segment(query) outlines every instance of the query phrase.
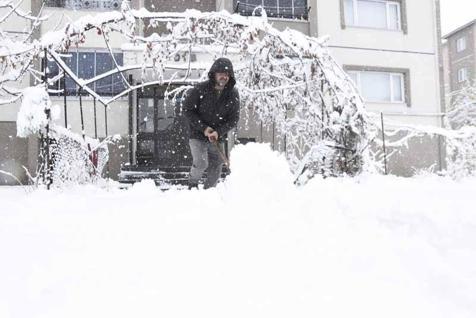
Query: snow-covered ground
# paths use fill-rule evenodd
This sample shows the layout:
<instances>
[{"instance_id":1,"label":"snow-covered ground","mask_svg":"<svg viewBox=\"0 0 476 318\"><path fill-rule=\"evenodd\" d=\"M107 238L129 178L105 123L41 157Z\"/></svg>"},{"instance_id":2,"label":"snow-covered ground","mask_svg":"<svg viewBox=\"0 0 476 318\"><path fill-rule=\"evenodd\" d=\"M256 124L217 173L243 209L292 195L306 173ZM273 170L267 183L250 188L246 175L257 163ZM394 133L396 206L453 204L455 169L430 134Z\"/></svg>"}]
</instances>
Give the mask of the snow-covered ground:
<instances>
[{"instance_id":1,"label":"snow-covered ground","mask_svg":"<svg viewBox=\"0 0 476 318\"><path fill-rule=\"evenodd\" d=\"M0 318L11 318L182 317L273 318L286 317L439 318L476 317L476 178L457 181L434 176L407 179L388 176L363 175L355 179L315 179L305 187L295 188L285 160L264 145L253 144L234 148L232 155L232 175L216 189L184 191L173 190L161 192L150 182L142 182L128 190L88 186L65 190L40 190L30 191L17 187L0 187Z\"/></svg>"}]
</instances>

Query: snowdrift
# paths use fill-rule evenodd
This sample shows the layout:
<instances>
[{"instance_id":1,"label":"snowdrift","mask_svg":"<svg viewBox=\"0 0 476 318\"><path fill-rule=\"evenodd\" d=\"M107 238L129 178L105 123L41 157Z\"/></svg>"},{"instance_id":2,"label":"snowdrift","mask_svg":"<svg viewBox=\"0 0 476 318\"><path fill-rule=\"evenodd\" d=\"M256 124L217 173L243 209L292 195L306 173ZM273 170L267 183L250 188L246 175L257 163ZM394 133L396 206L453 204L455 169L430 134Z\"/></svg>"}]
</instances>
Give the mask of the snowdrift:
<instances>
[{"instance_id":1,"label":"snowdrift","mask_svg":"<svg viewBox=\"0 0 476 318\"><path fill-rule=\"evenodd\" d=\"M94 318L99 317L248 317L314 317L337 318L358 317L455 318L476 316L476 217L474 192L476 179L453 180L434 176L407 179L389 176L363 175L357 178L323 179L316 177L303 187L294 187L286 160L266 145L252 144L235 147L231 156L232 174L215 189L186 191L172 190L161 192L150 182L145 181L127 190L105 187L86 186L63 190L25 192L24 188L0 188L1 208L0 219L0 317Z\"/></svg>"}]
</instances>

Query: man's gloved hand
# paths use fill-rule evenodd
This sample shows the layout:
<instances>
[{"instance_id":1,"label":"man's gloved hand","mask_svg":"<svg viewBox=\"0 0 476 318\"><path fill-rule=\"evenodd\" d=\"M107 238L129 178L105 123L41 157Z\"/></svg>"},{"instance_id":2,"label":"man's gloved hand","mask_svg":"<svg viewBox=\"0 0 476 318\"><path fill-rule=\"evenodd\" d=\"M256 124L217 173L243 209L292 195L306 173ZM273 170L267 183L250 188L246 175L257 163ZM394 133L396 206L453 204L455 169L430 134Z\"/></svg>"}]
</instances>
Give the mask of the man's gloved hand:
<instances>
[{"instance_id":1,"label":"man's gloved hand","mask_svg":"<svg viewBox=\"0 0 476 318\"><path fill-rule=\"evenodd\" d=\"M214 132L209 133L207 137L208 137L209 141L212 142L212 143L217 141L218 139L218 133L216 131L212 131Z\"/></svg>"},{"instance_id":2,"label":"man's gloved hand","mask_svg":"<svg viewBox=\"0 0 476 318\"><path fill-rule=\"evenodd\" d=\"M207 127L204 132L204 135L208 138L210 142L215 142L218 140L218 136L219 137L217 132L212 129L214 128L208 127Z\"/></svg>"},{"instance_id":3,"label":"man's gloved hand","mask_svg":"<svg viewBox=\"0 0 476 318\"><path fill-rule=\"evenodd\" d=\"M209 127L208 127L204 130L204 134L207 138L208 136L208 135L214 131L213 128Z\"/></svg>"}]
</instances>

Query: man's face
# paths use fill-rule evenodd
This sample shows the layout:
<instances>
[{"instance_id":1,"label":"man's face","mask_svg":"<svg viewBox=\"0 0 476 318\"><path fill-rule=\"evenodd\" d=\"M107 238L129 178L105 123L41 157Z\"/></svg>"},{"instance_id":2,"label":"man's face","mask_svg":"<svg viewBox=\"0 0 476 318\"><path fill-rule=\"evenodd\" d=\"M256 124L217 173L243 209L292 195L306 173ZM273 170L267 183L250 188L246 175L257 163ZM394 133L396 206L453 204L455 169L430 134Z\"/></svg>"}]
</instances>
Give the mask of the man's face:
<instances>
[{"instance_id":1,"label":"man's face","mask_svg":"<svg viewBox=\"0 0 476 318\"><path fill-rule=\"evenodd\" d=\"M216 73L215 74L215 81L217 84L218 85L223 88L229 81L229 74L225 72L223 73L218 72Z\"/></svg>"}]
</instances>

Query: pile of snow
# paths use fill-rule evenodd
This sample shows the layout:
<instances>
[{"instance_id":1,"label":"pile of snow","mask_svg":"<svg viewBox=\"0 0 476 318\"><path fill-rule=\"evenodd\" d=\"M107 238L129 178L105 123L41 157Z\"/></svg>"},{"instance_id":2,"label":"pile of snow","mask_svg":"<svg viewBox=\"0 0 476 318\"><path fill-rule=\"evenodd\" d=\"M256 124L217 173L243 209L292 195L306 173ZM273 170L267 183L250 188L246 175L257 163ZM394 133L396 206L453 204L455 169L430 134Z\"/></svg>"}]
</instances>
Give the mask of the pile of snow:
<instances>
[{"instance_id":1,"label":"pile of snow","mask_svg":"<svg viewBox=\"0 0 476 318\"><path fill-rule=\"evenodd\" d=\"M24 188L0 188L2 207L0 217L0 317L10 318L17 317L82 317L248 317L308 317L343 318L354 317L459 318L476 316L476 219L474 190L476 178L457 181L435 177L403 178L367 175L352 179L314 179L304 187L294 188L285 159L263 145L253 144L235 148L231 157L232 172L227 181L215 189L184 191L174 189L161 193L150 180L137 184L128 190L87 186L66 190L24 192Z\"/></svg>"},{"instance_id":2,"label":"pile of snow","mask_svg":"<svg viewBox=\"0 0 476 318\"><path fill-rule=\"evenodd\" d=\"M17 136L21 137L25 137L38 132L46 126L48 122L47 116L45 111L51 107L51 101L48 94L43 86L38 86L24 88L22 104L17 116Z\"/></svg>"},{"instance_id":3,"label":"pile of snow","mask_svg":"<svg viewBox=\"0 0 476 318\"><path fill-rule=\"evenodd\" d=\"M244 197L248 197L248 200L253 201L258 192L261 197L265 196L271 199L277 196L285 195L293 191L293 176L290 170L289 165L283 154L270 151L269 145L255 143L251 143L246 145L239 145L233 148L230 163L232 172L225 184L219 184L219 190L223 189L226 195L232 195L231 200L236 199L240 200ZM238 192L240 196L235 196Z\"/></svg>"}]
</instances>

